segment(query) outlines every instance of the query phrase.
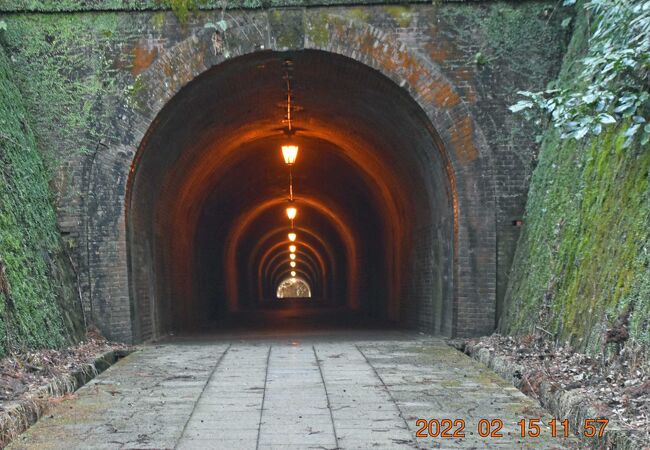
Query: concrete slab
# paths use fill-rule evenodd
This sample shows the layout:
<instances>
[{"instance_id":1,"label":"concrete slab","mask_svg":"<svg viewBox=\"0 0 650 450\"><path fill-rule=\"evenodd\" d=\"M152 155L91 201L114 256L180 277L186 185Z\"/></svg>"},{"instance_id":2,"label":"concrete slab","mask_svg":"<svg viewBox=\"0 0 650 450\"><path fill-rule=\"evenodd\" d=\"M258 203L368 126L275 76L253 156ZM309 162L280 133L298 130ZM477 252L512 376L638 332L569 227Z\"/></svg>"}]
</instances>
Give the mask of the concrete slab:
<instances>
[{"instance_id":1,"label":"concrete slab","mask_svg":"<svg viewBox=\"0 0 650 450\"><path fill-rule=\"evenodd\" d=\"M581 448L575 439L552 438L549 429L544 427L540 437L521 439L516 423L522 419L551 419L540 407L490 370L447 346L439 339L417 334L391 332L387 335L299 336L277 339L271 336L243 339L235 337L148 346L122 360L77 392L74 397L58 404L33 427L14 441L9 449L228 449L430 449L475 448L560 449ZM464 420L464 437L417 437L418 420ZM481 437L487 425L498 437Z\"/></svg>"}]
</instances>

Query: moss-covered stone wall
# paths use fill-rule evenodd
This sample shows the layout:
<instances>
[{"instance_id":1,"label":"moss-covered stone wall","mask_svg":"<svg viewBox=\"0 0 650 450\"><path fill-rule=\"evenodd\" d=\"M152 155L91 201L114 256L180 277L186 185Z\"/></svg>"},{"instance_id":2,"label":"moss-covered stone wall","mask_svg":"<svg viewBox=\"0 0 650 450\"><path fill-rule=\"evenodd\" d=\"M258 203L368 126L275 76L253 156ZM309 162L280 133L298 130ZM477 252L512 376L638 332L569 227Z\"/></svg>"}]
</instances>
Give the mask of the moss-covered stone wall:
<instances>
[{"instance_id":1,"label":"moss-covered stone wall","mask_svg":"<svg viewBox=\"0 0 650 450\"><path fill-rule=\"evenodd\" d=\"M4 0L0 5L0 12L62 12L85 11L142 11L171 10L184 17L191 11L205 9L249 9L302 6L362 5L408 3L431 3L431 0L356 0L352 2L348 0L87 0L83 1L75 0ZM459 0L445 0L451 2L456 2Z\"/></svg>"},{"instance_id":2,"label":"moss-covered stone wall","mask_svg":"<svg viewBox=\"0 0 650 450\"><path fill-rule=\"evenodd\" d=\"M3 174L0 178L0 357L13 349L60 346L73 341L83 334L83 320L73 272L57 227L45 170L30 127L30 118L23 104L22 95L12 80L11 63L0 47L0 170Z\"/></svg>"},{"instance_id":3,"label":"moss-covered stone wall","mask_svg":"<svg viewBox=\"0 0 650 450\"><path fill-rule=\"evenodd\" d=\"M630 344L646 352L650 347L650 191L648 177L650 166L650 146L637 143L624 149L624 127L609 129L601 135L586 141L560 140L555 130L549 130L545 137L531 183L526 214L526 224L519 242L509 283L506 309L501 321L501 330L508 333L529 333L541 328L552 333L559 342L569 341L574 346L596 354L604 350L604 332L616 322L629 314ZM557 85L571 87L577 60L584 50L587 25L584 17L580 17Z\"/></svg>"}]
</instances>

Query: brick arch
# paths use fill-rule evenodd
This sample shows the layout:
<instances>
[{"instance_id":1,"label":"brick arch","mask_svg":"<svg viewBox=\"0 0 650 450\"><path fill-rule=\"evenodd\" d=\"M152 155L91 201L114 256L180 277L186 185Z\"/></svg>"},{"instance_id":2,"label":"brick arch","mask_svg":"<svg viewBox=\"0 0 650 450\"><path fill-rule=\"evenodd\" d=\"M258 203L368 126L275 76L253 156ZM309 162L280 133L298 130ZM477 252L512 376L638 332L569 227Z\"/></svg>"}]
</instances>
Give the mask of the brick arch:
<instances>
[{"instance_id":1,"label":"brick arch","mask_svg":"<svg viewBox=\"0 0 650 450\"><path fill-rule=\"evenodd\" d=\"M453 279L453 318L444 332L451 335L492 332L494 319L496 271L496 238L494 208L495 200L491 150L467 107L457 94L454 87L430 59L406 48L393 38L366 24L331 15L327 20L329 37L326 44L316 44L306 32L304 40L280 47L273 28L267 36L256 32L254 25L229 23L224 34L208 28L181 42L157 58L138 78L139 92L124 100L125 106L118 132L112 142L107 143L110 149L105 160L99 161L94 176L114 178L105 186L114 186L121 203L119 217L108 217L118 224L113 233L91 226L87 238L112 251L110 259L102 255L95 255L88 270L106 273L105 280L95 287L95 317L106 335L127 341L140 334L133 322L133 307L131 299L143 294L142 289L154 289L128 283L151 268L130 266L128 259L129 245L142 245L146 243L129 243L127 234L130 180L143 154L136 149L144 148L151 132L158 126L158 113L185 85L206 71L227 60L265 50L320 50L345 56L376 70L404 89L425 113L431 124L430 132L438 139L452 197L454 238ZM138 311L137 314L156 314L156 311ZM222 48L214 43L220 40L225 43ZM231 41L237 41L237 46L227 47Z\"/></svg>"}]
</instances>

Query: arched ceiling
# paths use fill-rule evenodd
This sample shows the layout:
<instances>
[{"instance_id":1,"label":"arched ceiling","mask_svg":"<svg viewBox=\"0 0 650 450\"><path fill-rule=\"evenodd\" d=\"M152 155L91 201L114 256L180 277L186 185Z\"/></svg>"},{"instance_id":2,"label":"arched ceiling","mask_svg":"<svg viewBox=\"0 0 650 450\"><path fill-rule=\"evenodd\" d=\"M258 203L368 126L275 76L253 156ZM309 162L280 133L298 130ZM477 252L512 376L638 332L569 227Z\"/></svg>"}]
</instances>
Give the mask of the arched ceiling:
<instances>
[{"instance_id":1,"label":"arched ceiling","mask_svg":"<svg viewBox=\"0 0 650 450\"><path fill-rule=\"evenodd\" d=\"M422 112L403 90L371 69L346 58L316 51L283 53L263 52L229 61L204 74L184 88L162 112L141 151L132 192L133 223L151 236L151 257L155 259L158 291L168 298L168 314L181 317L179 323L191 324L198 317L254 307L265 301L288 271L289 222L284 213L288 191L288 172L279 148L287 139L282 133L285 108L284 60L291 59L293 68L292 87L295 99L294 124L298 131L291 141L301 148L293 171L297 216L299 273L309 282L314 295L326 297L334 304L344 304L354 309L367 308L396 319L399 312L399 293L405 282L414 232L434 225L450 215L450 196L444 168Z\"/></svg>"}]
</instances>

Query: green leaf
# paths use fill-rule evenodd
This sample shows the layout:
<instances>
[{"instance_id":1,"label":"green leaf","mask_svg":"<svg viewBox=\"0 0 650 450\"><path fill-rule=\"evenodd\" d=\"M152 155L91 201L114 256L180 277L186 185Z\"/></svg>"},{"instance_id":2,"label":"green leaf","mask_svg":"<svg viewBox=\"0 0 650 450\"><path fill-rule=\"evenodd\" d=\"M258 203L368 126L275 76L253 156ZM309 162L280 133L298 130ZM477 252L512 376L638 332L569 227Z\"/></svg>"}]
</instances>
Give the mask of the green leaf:
<instances>
[{"instance_id":1,"label":"green leaf","mask_svg":"<svg viewBox=\"0 0 650 450\"><path fill-rule=\"evenodd\" d=\"M521 111L525 109L531 108L533 106L533 102L531 101L523 100L509 107L509 110L514 113L520 112Z\"/></svg>"},{"instance_id":2,"label":"green leaf","mask_svg":"<svg viewBox=\"0 0 650 450\"><path fill-rule=\"evenodd\" d=\"M649 142L650 142L650 133L645 132L642 136L641 141L641 145L645 145L644 146Z\"/></svg>"},{"instance_id":3,"label":"green leaf","mask_svg":"<svg viewBox=\"0 0 650 450\"><path fill-rule=\"evenodd\" d=\"M580 129L576 131L573 137L577 140L579 140L583 138L586 135L589 130L588 126L583 128L580 128Z\"/></svg>"},{"instance_id":4,"label":"green leaf","mask_svg":"<svg viewBox=\"0 0 650 450\"><path fill-rule=\"evenodd\" d=\"M640 128L640 124L637 124L630 126L626 131L624 135L624 136L629 137L633 137Z\"/></svg>"},{"instance_id":5,"label":"green leaf","mask_svg":"<svg viewBox=\"0 0 650 450\"><path fill-rule=\"evenodd\" d=\"M228 25L226 21L225 20L221 20L217 22L217 24L222 31L226 31L228 29Z\"/></svg>"},{"instance_id":6,"label":"green leaf","mask_svg":"<svg viewBox=\"0 0 650 450\"><path fill-rule=\"evenodd\" d=\"M588 94L582 97L582 101L585 103L590 104L594 102L597 98L597 97L595 94L591 93L592 94Z\"/></svg>"},{"instance_id":7,"label":"green leaf","mask_svg":"<svg viewBox=\"0 0 650 450\"><path fill-rule=\"evenodd\" d=\"M6 31L7 29L7 25L6 21L2 20L0 20L0 31Z\"/></svg>"},{"instance_id":8,"label":"green leaf","mask_svg":"<svg viewBox=\"0 0 650 450\"><path fill-rule=\"evenodd\" d=\"M628 110L633 107L633 104L629 103L625 103L625 104L620 105L614 109L614 112L617 113L622 113Z\"/></svg>"},{"instance_id":9,"label":"green leaf","mask_svg":"<svg viewBox=\"0 0 650 450\"><path fill-rule=\"evenodd\" d=\"M611 124L616 123L616 119L612 116L608 114L604 113L601 113L598 117L601 123L604 124Z\"/></svg>"},{"instance_id":10,"label":"green leaf","mask_svg":"<svg viewBox=\"0 0 650 450\"><path fill-rule=\"evenodd\" d=\"M591 22L585 55L580 61L581 69L574 81L565 84L566 88L560 90L533 92L523 91L518 93L530 102L522 101L508 108L513 112L524 111L524 118L539 120L539 115L530 114L532 109L545 113L552 126L560 131L561 137L580 139L589 134L597 135L601 133L605 125L614 124L621 119L630 118L633 124L644 126L647 118L639 111L647 111L650 95L647 89L647 77L642 76L650 69L650 0L584 0L582 4L589 14ZM575 22L565 16L560 26L566 27ZM565 6L578 4L576 0L562 0ZM627 131L633 136L639 129L632 126Z\"/></svg>"}]
</instances>

